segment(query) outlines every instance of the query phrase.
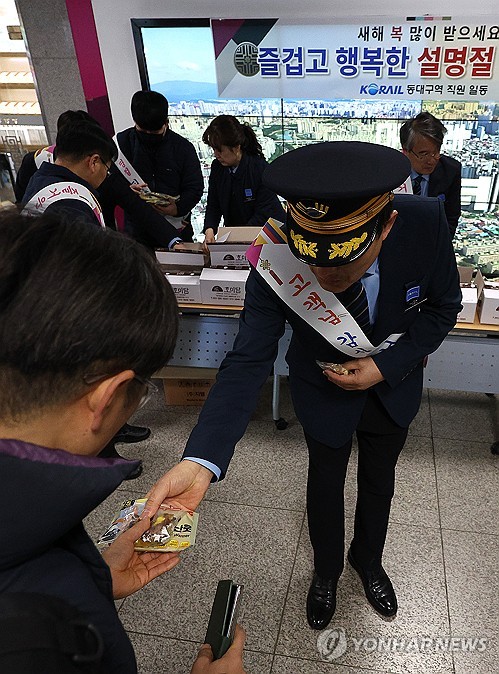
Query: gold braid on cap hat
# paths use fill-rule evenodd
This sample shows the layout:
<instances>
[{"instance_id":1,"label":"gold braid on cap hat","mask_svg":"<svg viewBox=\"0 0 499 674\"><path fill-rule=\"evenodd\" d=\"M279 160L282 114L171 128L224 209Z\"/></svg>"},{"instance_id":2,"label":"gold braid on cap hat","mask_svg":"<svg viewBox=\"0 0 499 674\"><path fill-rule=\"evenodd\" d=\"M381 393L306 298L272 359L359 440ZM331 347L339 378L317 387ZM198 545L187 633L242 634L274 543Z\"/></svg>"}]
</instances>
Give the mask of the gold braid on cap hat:
<instances>
[{"instance_id":1,"label":"gold braid on cap hat","mask_svg":"<svg viewBox=\"0 0 499 674\"><path fill-rule=\"evenodd\" d=\"M327 221L323 220L314 222L309 219L312 214L311 212L317 213L316 218L322 217L327 214L331 207L317 202L312 206L306 206L301 201L295 204L288 202L288 208L295 222L302 228L308 231L318 233L325 233L341 229L341 233L350 231L356 228L370 220L380 212L387 204L393 200L394 196L392 192L388 192L373 198L354 212L340 218Z\"/></svg>"}]
</instances>

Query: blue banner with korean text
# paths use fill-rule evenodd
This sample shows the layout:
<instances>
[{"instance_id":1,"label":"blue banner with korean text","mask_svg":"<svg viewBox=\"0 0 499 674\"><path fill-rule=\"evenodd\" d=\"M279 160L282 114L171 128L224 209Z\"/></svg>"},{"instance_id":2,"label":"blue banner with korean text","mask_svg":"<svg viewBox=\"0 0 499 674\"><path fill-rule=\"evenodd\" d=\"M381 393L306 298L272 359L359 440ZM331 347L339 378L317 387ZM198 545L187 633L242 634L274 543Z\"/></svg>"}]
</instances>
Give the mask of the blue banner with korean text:
<instances>
[{"instance_id":1,"label":"blue banner with korean text","mask_svg":"<svg viewBox=\"0 0 499 674\"><path fill-rule=\"evenodd\" d=\"M391 20L385 16L371 23L357 22L312 25L280 19L211 20L215 50L218 92L220 98L355 99L383 98L389 99L464 100L499 100L499 78L495 72L496 51L499 45L499 17L484 17L470 19L426 16Z\"/></svg>"}]
</instances>

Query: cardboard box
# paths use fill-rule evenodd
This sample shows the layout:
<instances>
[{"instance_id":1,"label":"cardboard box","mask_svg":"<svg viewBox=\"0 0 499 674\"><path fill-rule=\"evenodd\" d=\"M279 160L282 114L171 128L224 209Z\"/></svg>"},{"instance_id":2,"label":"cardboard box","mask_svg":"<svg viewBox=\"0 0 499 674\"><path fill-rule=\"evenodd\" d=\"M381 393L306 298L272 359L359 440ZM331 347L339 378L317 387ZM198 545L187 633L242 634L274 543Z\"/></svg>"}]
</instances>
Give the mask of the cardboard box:
<instances>
[{"instance_id":1,"label":"cardboard box","mask_svg":"<svg viewBox=\"0 0 499 674\"><path fill-rule=\"evenodd\" d=\"M185 268L201 270L208 261L205 257L202 246L202 244L194 243L185 243L186 249L172 251L159 249L155 251L156 257L163 271L172 271Z\"/></svg>"},{"instance_id":2,"label":"cardboard box","mask_svg":"<svg viewBox=\"0 0 499 674\"><path fill-rule=\"evenodd\" d=\"M462 302L463 308L457 317L457 322L462 323L474 323L478 299L478 289L472 279L474 271L473 268L467 267L458 267L462 296Z\"/></svg>"},{"instance_id":3,"label":"cardboard box","mask_svg":"<svg viewBox=\"0 0 499 674\"><path fill-rule=\"evenodd\" d=\"M157 377L163 377L165 400L167 405L190 406L198 406L204 403L214 382L218 370L209 368L196 368L167 366L154 375Z\"/></svg>"},{"instance_id":4,"label":"cardboard box","mask_svg":"<svg viewBox=\"0 0 499 674\"><path fill-rule=\"evenodd\" d=\"M245 252L261 230L261 227L254 227L243 226L239 227L223 227L218 230L217 238L215 243L208 245L210 256L210 265L213 267L249 267L249 263L246 258Z\"/></svg>"},{"instance_id":5,"label":"cardboard box","mask_svg":"<svg viewBox=\"0 0 499 674\"><path fill-rule=\"evenodd\" d=\"M477 275L478 279L477 284L479 288L479 296L478 311L480 323L495 325L499 325L499 281L490 281L483 278L479 271Z\"/></svg>"},{"instance_id":6,"label":"cardboard box","mask_svg":"<svg viewBox=\"0 0 499 674\"><path fill-rule=\"evenodd\" d=\"M204 268L201 273L200 279L201 293L201 299L203 304L239 306L243 305L245 294L245 286L249 273L249 269L230 269Z\"/></svg>"},{"instance_id":7,"label":"cardboard box","mask_svg":"<svg viewBox=\"0 0 499 674\"><path fill-rule=\"evenodd\" d=\"M200 272L189 272L175 271L173 272L166 272L165 275L171 286L175 294L178 304L201 304Z\"/></svg>"}]
</instances>

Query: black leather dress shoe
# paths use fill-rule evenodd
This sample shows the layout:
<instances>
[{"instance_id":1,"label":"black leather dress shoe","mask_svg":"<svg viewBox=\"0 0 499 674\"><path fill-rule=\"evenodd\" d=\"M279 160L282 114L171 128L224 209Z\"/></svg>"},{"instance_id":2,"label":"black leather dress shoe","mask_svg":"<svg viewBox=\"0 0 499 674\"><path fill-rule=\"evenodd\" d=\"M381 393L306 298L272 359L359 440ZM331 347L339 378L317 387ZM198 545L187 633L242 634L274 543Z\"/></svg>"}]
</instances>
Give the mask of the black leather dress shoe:
<instances>
[{"instance_id":1,"label":"black leather dress shoe","mask_svg":"<svg viewBox=\"0 0 499 674\"><path fill-rule=\"evenodd\" d=\"M116 458L124 460L129 460L124 457L118 453L114 446L114 442L110 442L100 453L99 456L103 458L110 458L114 459ZM143 470L143 465L141 460L135 469L126 477L123 479L128 480L132 480L138 478L142 474Z\"/></svg>"},{"instance_id":2,"label":"black leather dress shoe","mask_svg":"<svg viewBox=\"0 0 499 674\"><path fill-rule=\"evenodd\" d=\"M375 572L364 570L358 565L350 549L347 556L349 563L359 575L364 587L366 597L375 610L385 617L391 617L395 615L398 607L395 592L391 582L388 576L382 566Z\"/></svg>"},{"instance_id":3,"label":"black leather dress shoe","mask_svg":"<svg viewBox=\"0 0 499 674\"><path fill-rule=\"evenodd\" d=\"M151 435L151 431L148 427L134 426L129 424L125 424L116 434L112 440L115 443L136 443L147 439Z\"/></svg>"},{"instance_id":4,"label":"black leather dress shoe","mask_svg":"<svg viewBox=\"0 0 499 674\"><path fill-rule=\"evenodd\" d=\"M307 619L309 624L312 629L321 630L327 627L333 616L336 608L336 596L337 580L323 579L315 571L307 597Z\"/></svg>"},{"instance_id":5,"label":"black leather dress shoe","mask_svg":"<svg viewBox=\"0 0 499 674\"><path fill-rule=\"evenodd\" d=\"M128 480L132 480L138 478L142 474L143 470L143 465L141 460L138 465L128 476L123 479Z\"/></svg>"}]
</instances>

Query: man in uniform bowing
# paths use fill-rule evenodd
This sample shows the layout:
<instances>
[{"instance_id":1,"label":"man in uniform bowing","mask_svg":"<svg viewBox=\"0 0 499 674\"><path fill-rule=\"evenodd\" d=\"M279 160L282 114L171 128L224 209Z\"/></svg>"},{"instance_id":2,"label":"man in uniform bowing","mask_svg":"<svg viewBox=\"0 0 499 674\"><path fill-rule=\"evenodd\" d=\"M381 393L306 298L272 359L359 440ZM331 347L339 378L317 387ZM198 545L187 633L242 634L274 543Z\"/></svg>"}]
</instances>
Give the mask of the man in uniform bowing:
<instances>
[{"instance_id":1,"label":"man in uniform bowing","mask_svg":"<svg viewBox=\"0 0 499 674\"><path fill-rule=\"evenodd\" d=\"M270 220L247 252L252 268L247 284L245 304L233 350L227 355L185 449L182 461L156 483L147 506L153 512L166 496L194 509L204 495L210 482L224 477L236 443L243 435L257 401L259 390L269 376L287 320L294 330L287 356L291 394L297 416L303 427L309 454L307 513L315 567L307 599L307 620L313 629L325 629L336 608L336 586L344 565L344 483L354 432L358 442L358 488L353 539L348 549L348 561L360 576L368 601L384 617L397 613L397 596L381 563L395 482L395 465L421 401L424 357L436 350L455 323L462 302L457 270L443 206L439 199L392 195L392 190L404 182L410 172L409 160L396 150L363 142L329 142L298 148L274 160L263 175L265 185L288 200L285 226ZM219 412L230 407L230 419Z\"/></svg>"}]
</instances>

